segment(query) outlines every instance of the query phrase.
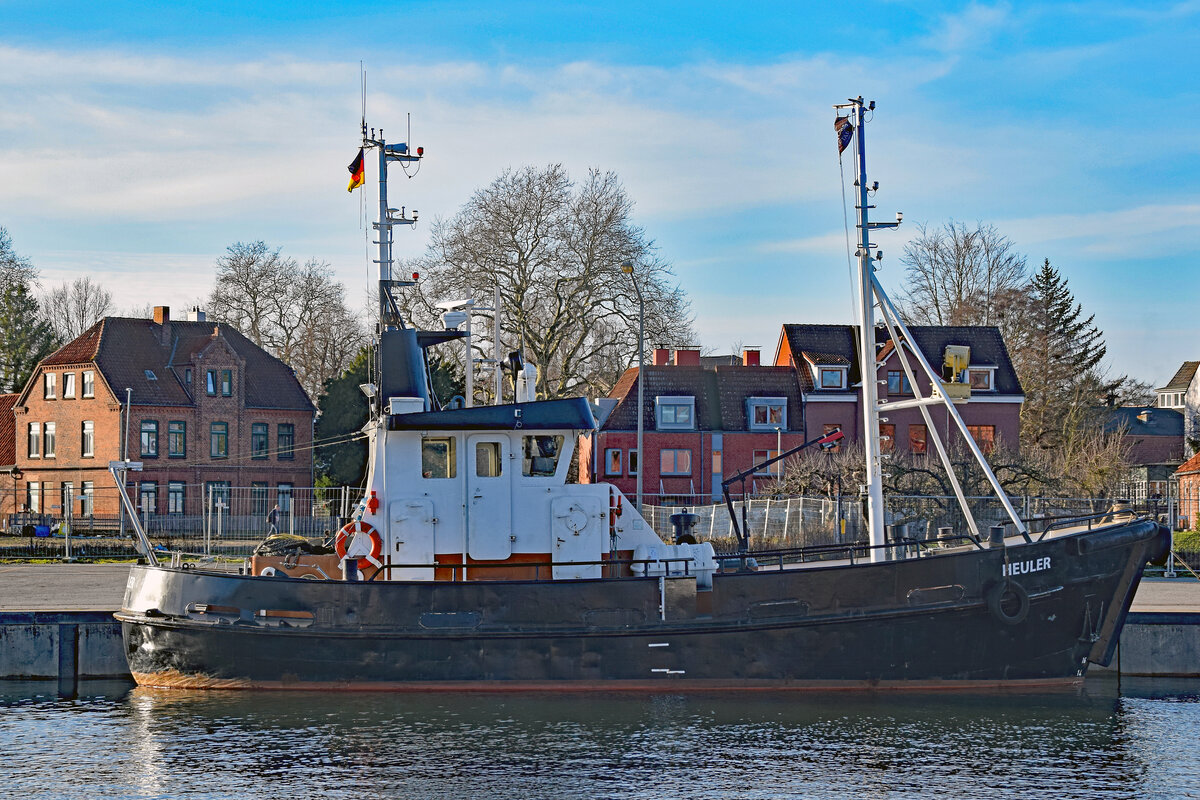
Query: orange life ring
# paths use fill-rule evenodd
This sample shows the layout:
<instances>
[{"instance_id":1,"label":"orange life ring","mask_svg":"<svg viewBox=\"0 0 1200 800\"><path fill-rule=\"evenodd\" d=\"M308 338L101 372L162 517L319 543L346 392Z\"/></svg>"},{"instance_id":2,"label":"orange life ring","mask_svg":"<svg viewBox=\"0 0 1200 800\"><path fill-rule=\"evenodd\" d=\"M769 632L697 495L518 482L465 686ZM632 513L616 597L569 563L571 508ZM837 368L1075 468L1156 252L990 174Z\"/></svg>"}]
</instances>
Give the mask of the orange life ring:
<instances>
[{"instance_id":1,"label":"orange life ring","mask_svg":"<svg viewBox=\"0 0 1200 800\"><path fill-rule=\"evenodd\" d=\"M360 557L357 562L360 570L364 570L373 564L377 567L383 566L379 559L381 555L383 546L382 540L377 530L367 522L355 521L349 523L339 530L335 538L335 550L340 559L345 559L347 554L347 540L353 541L354 537L362 533L370 537L371 549L369 555Z\"/></svg>"}]
</instances>

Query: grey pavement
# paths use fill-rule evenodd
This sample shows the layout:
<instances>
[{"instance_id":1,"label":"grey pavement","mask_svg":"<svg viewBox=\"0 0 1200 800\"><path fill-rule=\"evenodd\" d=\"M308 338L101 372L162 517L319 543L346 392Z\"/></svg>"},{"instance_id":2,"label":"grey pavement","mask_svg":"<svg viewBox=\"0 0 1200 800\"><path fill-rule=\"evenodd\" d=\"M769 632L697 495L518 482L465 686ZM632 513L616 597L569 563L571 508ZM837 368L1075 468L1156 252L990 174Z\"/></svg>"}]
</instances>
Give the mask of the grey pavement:
<instances>
[{"instance_id":1,"label":"grey pavement","mask_svg":"<svg viewBox=\"0 0 1200 800\"><path fill-rule=\"evenodd\" d=\"M120 607L129 568L128 564L0 564L0 611L57 611L74 610L115 611ZM1200 613L1200 580L1190 577L1173 579L1149 578L1142 582L1131 610L1138 612L1185 612Z\"/></svg>"}]
</instances>

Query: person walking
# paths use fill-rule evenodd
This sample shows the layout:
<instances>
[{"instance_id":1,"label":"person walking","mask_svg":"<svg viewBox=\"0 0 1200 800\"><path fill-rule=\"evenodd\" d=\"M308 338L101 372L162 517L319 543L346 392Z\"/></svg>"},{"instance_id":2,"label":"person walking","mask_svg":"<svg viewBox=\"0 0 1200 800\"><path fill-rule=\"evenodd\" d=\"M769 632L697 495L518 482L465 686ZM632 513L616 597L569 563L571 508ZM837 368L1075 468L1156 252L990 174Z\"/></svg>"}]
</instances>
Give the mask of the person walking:
<instances>
[{"instance_id":1,"label":"person walking","mask_svg":"<svg viewBox=\"0 0 1200 800\"><path fill-rule=\"evenodd\" d=\"M268 526L267 535L270 536L278 533L279 506L276 504L267 515L267 520Z\"/></svg>"}]
</instances>

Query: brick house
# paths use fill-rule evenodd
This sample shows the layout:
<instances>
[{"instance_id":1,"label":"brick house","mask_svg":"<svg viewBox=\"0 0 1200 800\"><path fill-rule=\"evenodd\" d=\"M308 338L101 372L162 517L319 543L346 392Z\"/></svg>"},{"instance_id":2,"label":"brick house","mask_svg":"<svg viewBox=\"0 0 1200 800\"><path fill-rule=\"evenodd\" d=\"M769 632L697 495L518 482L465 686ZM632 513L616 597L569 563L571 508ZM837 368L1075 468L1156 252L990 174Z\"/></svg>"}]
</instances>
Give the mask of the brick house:
<instances>
[{"instance_id":1,"label":"brick house","mask_svg":"<svg viewBox=\"0 0 1200 800\"><path fill-rule=\"evenodd\" d=\"M644 447L648 455L643 469L644 494L656 505L665 498L700 498L702 502L720 498L722 479L803 442L801 398L794 368L760 365L758 350L746 350L739 364L702 365L699 350L657 350L644 371ZM637 450L638 383L642 378L636 368L627 369L603 404L612 409L594 436L581 438L579 456L580 483L611 482L631 497L636 493L637 471L640 467ZM747 481L747 491L755 491L775 477L778 465L756 479Z\"/></svg>"},{"instance_id":2,"label":"brick house","mask_svg":"<svg viewBox=\"0 0 1200 800\"><path fill-rule=\"evenodd\" d=\"M1176 410L1182 415L1183 425L1184 454L1189 457L1199 451L1190 444L1190 440L1200 440L1200 361L1186 361L1166 385L1156 389L1156 404L1158 408Z\"/></svg>"},{"instance_id":3,"label":"brick house","mask_svg":"<svg viewBox=\"0 0 1200 800\"><path fill-rule=\"evenodd\" d=\"M1177 409L1156 407L1117 407L1104 409L1103 424L1106 433L1120 433L1128 447L1130 470L1122 492L1131 499L1140 500L1157 497L1165 497L1168 493L1168 483L1175 470L1184 460L1183 416Z\"/></svg>"},{"instance_id":4,"label":"brick house","mask_svg":"<svg viewBox=\"0 0 1200 800\"><path fill-rule=\"evenodd\" d=\"M0 520L7 519L8 515L16 511L17 481L20 474L16 466L15 423L12 410L18 396L15 392L11 394L0 394Z\"/></svg>"},{"instance_id":5,"label":"brick house","mask_svg":"<svg viewBox=\"0 0 1200 800\"><path fill-rule=\"evenodd\" d=\"M122 457L123 430L128 429L127 457L145 464L142 473L129 472L130 492L141 509L158 514L200 514L209 491L228 499L230 487L251 487L251 506L236 513L264 513L277 501L284 511L290 507L293 487L312 485L312 434L315 409L289 368L229 326L205 321L202 311L185 321L171 320L168 307L155 307L153 319L107 317L42 361L12 406L16 466L22 474L16 488L21 510L58 517L69 497L74 515L106 517L118 514L118 501L107 464Z\"/></svg>"},{"instance_id":6,"label":"brick house","mask_svg":"<svg viewBox=\"0 0 1200 800\"><path fill-rule=\"evenodd\" d=\"M790 366L796 370L802 397L801 438L811 438L840 426L849 441L857 441L862 434L861 373L857 355L857 327L847 325L784 324L773 363L778 367ZM999 329L986 326L910 326L915 344L935 370L942 366L947 345L970 346L969 380L972 388L971 401L956 406L965 423L985 454L1002 441L1014 449L1018 443L1020 410L1024 396ZM890 411L881 408L880 436L882 452L933 453L926 426L918 408ZM895 343L888 338L886 328L876 329L877 373L881 399L896 401L915 397L901 366ZM956 428L947 439L946 432L954 424L945 408L934 406L929 408L934 424L948 444L960 438ZM913 364L921 392L928 395L929 379Z\"/></svg>"},{"instance_id":7,"label":"brick house","mask_svg":"<svg viewBox=\"0 0 1200 800\"><path fill-rule=\"evenodd\" d=\"M1195 529L1200 519L1200 454L1197 454L1179 467L1174 473L1178 481L1179 512L1182 526Z\"/></svg>"}]
</instances>

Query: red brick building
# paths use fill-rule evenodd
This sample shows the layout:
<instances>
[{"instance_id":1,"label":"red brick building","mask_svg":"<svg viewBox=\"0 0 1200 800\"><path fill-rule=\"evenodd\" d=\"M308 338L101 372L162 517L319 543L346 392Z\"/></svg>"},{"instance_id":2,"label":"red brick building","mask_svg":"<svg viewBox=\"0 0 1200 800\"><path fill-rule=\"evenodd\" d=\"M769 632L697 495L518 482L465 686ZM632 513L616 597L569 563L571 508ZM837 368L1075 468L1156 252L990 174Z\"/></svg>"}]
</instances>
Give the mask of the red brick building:
<instances>
[{"instance_id":1,"label":"red brick building","mask_svg":"<svg viewBox=\"0 0 1200 800\"><path fill-rule=\"evenodd\" d=\"M15 423L12 410L19 395L14 394L0 394L0 520L4 520L17 509L17 481L20 473L16 466Z\"/></svg>"},{"instance_id":2,"label":"red brick building","mask_svg":"<svg viewBox=\"0 0 1200 800\"><path fill-rule=\"evenodd\" d=\"M721 498L721 480L803 442L801 397L795 371L790 367L760 366L757 350L746 350L740 365L701 366L699 350L654 350L653 364L645 366L643 445L649 457L644 465L643 488L648 503L657 504L664 498L694 498L697 503ZM579 458L580 482L607 481L632 497L636 492L637 470L642 467L637 454L638 369L628 369L608 397L612 408L593 440L581 439ZM779 474L779 464L746 483L751 493Z\"/></svg>"},{"instance_id":3,"label":"red brick building","mask_svg":"<svg viewBox=\"0 0 1200 800\"><path fill-rule=\"evenodd\" d=\"M857 327L847 325L818 325L784 324L774 362L778 366L791 366L797 371L805 413L800 430L810 438L839 426L850 442L860 439L862 422L861 397L862 376L857 355ZM947 345L970 346L969 380L972 390L970 402L957 405L958 412L985 454L1001 442L1014 449L1018 445L1020 407L1025 398L998 328L979 326L910 326L915 345L936 370L942 366ZM918 408L881 412L880 436L882 452L933 453L926 425ZM876 370L880 397L893 402L915 397L901 366L895 344L888 337L885 328L876 328ZM946 408L936 406L929 409L935 425L948 443L960 438L956 429L946 438L953 423ZM929 393L929 382L910 355L922 394Z\"/></svg>"},{"instance_id":4,"label":"red brick building","mask_svg":"<svg viewBox=\"0 0 1200 800\"><path fill-rule=\"evenodd\" d=\"M1187 528L1196 529L1200 516L1200 454L1197 454L1179 467L1174 474L1178 480L1179 512L1182 524Z\"/></svg>"},{"instance_id":5,"label":"red brick building","mask_svg":"<svg viewBox=\"0 0 1200 800\"><path fill-rule=\"evenodd\" d=\"M315 410L290 368L227 325L205 321L201 312L193 320L172 321L167 307L155 307L153 319L108 317L42 361L13 405L17 500L22 510L59 517L68 498L74 515L116 516L117 498L107 464L124 456L144 464L143 472L129 474L131 494L142 509L155 514L199 514L209 491L228 497L229 487L251 487L252 507L238 513L265 513L276 501L286 510L294 487L312 485L312 435Z\"/></svg>"}]
</instances>

